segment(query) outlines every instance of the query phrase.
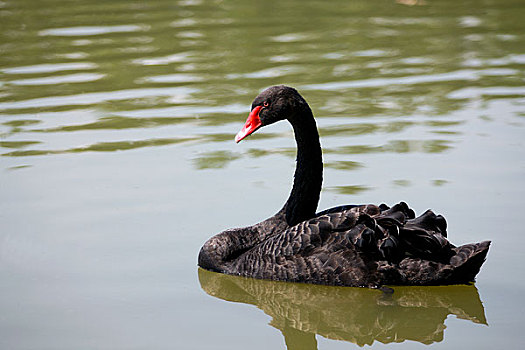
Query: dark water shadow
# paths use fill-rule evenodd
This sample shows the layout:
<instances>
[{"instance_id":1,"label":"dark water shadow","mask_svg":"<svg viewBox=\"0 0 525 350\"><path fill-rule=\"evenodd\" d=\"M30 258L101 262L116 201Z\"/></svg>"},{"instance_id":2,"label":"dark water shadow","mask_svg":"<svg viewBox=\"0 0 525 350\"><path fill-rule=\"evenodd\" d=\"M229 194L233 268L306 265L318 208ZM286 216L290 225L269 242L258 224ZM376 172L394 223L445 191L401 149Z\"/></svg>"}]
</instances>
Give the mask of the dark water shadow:
<instances>
[{"instance_id":1,"label":"dark water shadow","mask_svg":"<svg viewBox=\"0 0 525 350\"><path fill-rule=\"evenodd\" d=\"M487 325L483 306L475 285L440 286L434 287L395 287L394 294L386 294L377 290L346 287L332 287L260 280L220 274L199 269L198 274L201 287L207 294L223 300L254 305L273 318L269 324L282 332L288 349L317 349L316 334L329 339L351 342L360 346L371 345L376 341L384 344L391 343L400 343L409 340L429 345L444 340L445 321L449 314L476 323Z\"/></svg>"}]
</instances>

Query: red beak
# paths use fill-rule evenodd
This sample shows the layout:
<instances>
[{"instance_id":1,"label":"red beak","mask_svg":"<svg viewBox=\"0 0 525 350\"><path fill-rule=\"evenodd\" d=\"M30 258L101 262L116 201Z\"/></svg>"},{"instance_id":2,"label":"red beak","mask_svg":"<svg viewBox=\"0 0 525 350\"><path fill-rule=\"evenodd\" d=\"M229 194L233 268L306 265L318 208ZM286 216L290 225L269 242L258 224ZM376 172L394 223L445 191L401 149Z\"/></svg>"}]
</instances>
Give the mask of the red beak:
<instances>
[{"instance_id":1,"label":"red beak","mask_svg":"<svg viewBox=\"0 0 525 350\"><path fill-rule=\"evenodd\" d=\"M257 106L251 111L243 128L239 131L235 137L235 142L237 143L254 132L263 125L259 116L260 111L262 108L262 106Z\"/></svg>"}]
</instances>

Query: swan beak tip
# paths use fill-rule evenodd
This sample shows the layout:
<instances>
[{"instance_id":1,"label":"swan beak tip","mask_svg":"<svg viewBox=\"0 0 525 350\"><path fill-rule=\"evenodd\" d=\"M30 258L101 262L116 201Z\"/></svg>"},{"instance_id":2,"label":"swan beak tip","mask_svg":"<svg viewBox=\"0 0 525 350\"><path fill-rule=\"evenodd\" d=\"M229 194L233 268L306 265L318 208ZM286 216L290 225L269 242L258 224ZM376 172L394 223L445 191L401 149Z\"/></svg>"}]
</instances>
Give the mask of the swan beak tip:
<instances>
[{"instance_id":1,"label":"swan beak tip","mask_svg":"<svg viewBox=\"0 0 525 350\"><path fill-rule=\"evenodd\" d=\"M241 130L237 134L235 137L235 142L238 143L246 137L254 132L262 126L262 123L259 116L259 113L262 108L261 106L257 106L251 111L245 124Z\"/></svg>"}]
</instances>

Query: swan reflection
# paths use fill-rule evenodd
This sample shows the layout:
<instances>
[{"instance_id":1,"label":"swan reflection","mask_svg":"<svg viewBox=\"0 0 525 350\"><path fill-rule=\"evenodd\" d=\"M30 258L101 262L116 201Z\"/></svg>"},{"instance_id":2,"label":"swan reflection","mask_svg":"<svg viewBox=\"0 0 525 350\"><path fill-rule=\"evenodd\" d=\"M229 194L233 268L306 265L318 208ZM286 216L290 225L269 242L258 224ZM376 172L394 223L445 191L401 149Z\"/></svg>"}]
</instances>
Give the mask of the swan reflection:
<instances>
[{"instance_id":1,"label":"swan reflection","mask_svg":"<svg viewBox=\"0 0 525 350\"><path fill-rule=\"evenodd\" d=\"M400 343L410 339L427 345L444 340L445 319L450 315L476 323L487 324L482 303L475 285L438 286L434 287L395 287L393 294L386 294L378 290L348 287L332 287L261 280L221 274L199 269L198 273L201 287L208 294L223 300L255 305L272 318L270 325L278 329L283 333L288 350L297 349L317 349L316 333L328 339L348 341L361 346L370 345L377 341L385 344L394 342Z\"/></svg>"}]
</instances>

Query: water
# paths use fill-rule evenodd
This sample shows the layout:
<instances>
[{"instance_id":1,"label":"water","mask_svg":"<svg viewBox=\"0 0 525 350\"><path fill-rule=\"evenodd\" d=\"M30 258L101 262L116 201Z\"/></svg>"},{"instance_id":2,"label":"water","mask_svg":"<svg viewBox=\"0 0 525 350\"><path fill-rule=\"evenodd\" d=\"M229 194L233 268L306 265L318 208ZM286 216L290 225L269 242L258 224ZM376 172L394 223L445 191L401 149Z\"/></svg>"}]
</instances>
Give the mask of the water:
<instances>
[{"instance_id":1,"label":"water","mask_svg":"<svg viewBox=\"0 0 525 350\"><path fill-rule=\"evenodd\" d=\"M165 349L271 349L426 348L522 348L525 344L522 329L525 286L522 260L523 232L521 220L525 193L525 50L524 29L525 7L521 1L329 1L145 1L3 1L0 9L0 347L12 349ZM237 145L232 140L248 114L251 101L264 87L281 83L295 86L309 102L318 120L326 165L320 209L344 203L390 203L405 200L419 213L430 207L448 218L450 239L457 244L490 239L494 243L475 285L432 288L397 288L391 297L376 291L307 286L240 279L197 270L196 259L199 248L211 235L230 227L248 225L272 215L288 197L293 171L295 146L289 126L279 122Z\"/></svg>"}]
</instances>

